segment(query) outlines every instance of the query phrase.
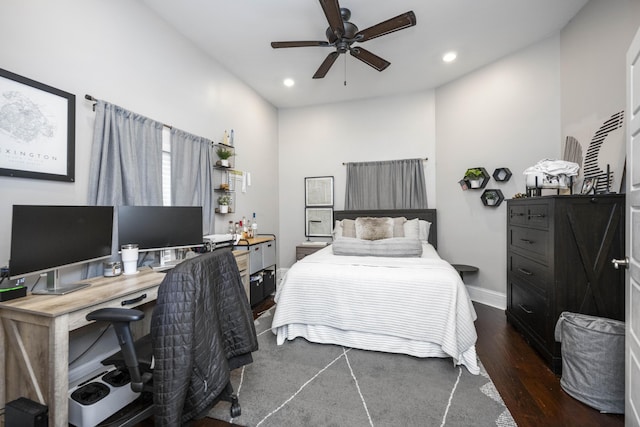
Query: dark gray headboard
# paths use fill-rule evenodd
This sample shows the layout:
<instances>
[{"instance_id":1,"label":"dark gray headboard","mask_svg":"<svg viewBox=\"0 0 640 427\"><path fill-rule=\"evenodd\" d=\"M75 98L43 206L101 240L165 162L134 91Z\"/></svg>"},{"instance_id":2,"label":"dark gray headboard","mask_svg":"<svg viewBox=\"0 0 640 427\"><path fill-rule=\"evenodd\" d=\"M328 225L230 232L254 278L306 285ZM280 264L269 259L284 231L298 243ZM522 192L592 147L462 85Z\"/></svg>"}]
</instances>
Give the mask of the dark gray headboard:
<instances>
[{"instance_id":1,"label":"dark gray headboard","mask_svg":"<svg viewBox=\"0 0 640 427\"><path fill-rule=\"evenodd\" d=\"M416 218L425 220L431 223L428 241L433 247L437 249L437 220L436 209L407 209L403 210L364 210L342 211L334 211L334 220L351 219L355 219L358 217L406 217L408 220Z\"/></svg>"}]
</instances>

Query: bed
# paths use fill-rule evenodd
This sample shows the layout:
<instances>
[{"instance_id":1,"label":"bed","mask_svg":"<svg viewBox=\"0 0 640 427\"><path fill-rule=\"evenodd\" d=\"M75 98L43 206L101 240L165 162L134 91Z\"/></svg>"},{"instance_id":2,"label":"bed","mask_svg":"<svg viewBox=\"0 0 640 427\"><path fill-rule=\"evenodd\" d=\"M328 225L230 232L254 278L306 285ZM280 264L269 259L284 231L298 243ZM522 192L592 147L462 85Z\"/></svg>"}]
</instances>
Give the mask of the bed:
<instances>
[{"instance_id":1,"label":"bed","mask_svg":"<svg viewBox=\"0 0 640 427\"><path fill-rule=\"evenodd\" d=\"M479 374L475 344L477 337L474 325L476 314L463 282L454 268L437 254L437 217L434 209L420 210L384 211L334 211L336 223L333 243L295 263L284 276L275 296L276 306L272 327L279 345L299 337L315 343L333 344L367 350L405 354L422 358L430 357L451 358L456 365L463 365L473 374ZM357 238L349 228L353 223L357 224Z\"/></svg>"}]
</instances>

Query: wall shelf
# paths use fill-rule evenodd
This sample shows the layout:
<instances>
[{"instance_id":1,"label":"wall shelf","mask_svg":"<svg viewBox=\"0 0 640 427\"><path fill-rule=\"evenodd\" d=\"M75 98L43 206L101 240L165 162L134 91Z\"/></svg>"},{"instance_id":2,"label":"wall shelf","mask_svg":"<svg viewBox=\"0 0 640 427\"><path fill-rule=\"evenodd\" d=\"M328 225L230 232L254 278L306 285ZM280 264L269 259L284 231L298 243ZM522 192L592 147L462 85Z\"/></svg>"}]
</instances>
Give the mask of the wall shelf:
<instances>
[{"instance_id":1,"label":"wall shelf","mask_svg":"<svg viewBox=\"0 0 640 427\"><path fill-rule=\"evenodd\" d=\"M472 187L472 181L466 178L467 177L463 178L463 181L465 181L467 185L467 188L476 190L485 188L488 182L491 177L488 173L484 167L476 167L474 168L470 168L466 170L473 169L477 169L481 171L482 173L482 178L479 185L474 187L473 185ZM466 176L466 172L465 170L465 174Z\"/></svg>"},{"instance_id":2,"label":"wall shelf","mask_svg":"<svg viewBox=\"0 0 640 427\"><path fill-rule=\"evenodd\" d=\"M490 207L496 207L500 205L504 201L504 197L502 192L498 189L485 189L480 198L481 198L483 205Z\"/></svg>"},{"instance_id":3,"label":"wall shelf","mask_svg":"<svg viewBox=\"0 0 640 427\"><path fill-rule=\"evenodd\" d=\"M507 182L511 178L512 174L509 168L496 168L493 173L493 177L495 181L500 182Z\"/></svg>"}]
</instances>

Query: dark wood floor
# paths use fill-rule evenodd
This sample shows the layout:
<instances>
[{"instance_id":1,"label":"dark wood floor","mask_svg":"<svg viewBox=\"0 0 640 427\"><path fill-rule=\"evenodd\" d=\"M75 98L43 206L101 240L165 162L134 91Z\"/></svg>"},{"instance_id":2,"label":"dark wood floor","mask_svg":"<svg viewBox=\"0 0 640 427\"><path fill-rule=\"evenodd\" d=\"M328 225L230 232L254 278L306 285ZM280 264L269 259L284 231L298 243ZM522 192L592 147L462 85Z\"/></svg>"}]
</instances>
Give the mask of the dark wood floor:
<instances>
[{"instance_id":1,"label":"dark wood floor","mask_svg":"<svg viewBox=\"0 0 640 427\"><path fill-rule=\"evenodd\" d=\"M531 348L517 331L507 324L504 311L477 303L474 304L478 316L476 327L478 333L477 350L478 355L497 388L519 427L624 427L624 416L602 414L567 395L560 387L560 378L553 374L547 367L540 356ZM224 422L205 418L194 423L194 427L225 427L231 425ZM254 309L254 317L271 306L273 302L269 300Z\"/></svg>"}]
</instances>

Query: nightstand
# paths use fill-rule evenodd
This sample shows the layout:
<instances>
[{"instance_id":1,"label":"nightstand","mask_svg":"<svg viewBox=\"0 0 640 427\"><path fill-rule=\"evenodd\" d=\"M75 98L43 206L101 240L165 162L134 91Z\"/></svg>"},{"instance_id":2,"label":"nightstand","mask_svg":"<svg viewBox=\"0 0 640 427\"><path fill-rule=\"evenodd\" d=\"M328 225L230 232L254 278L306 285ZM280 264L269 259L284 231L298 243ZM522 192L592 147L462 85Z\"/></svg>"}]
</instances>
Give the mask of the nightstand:
<instances>
[{"instance_id":1,"label":"nightstand","mask_svg":"<svg viewBox=\"0 0 640 427\"><path fill-rule=\"evenodd\" d=\"M306 256L314 253L321 249L325 248L328 245L306 245L302 244L296 246L296 261L298 261L302 259Z\"/></svg>"}]
</instances>

